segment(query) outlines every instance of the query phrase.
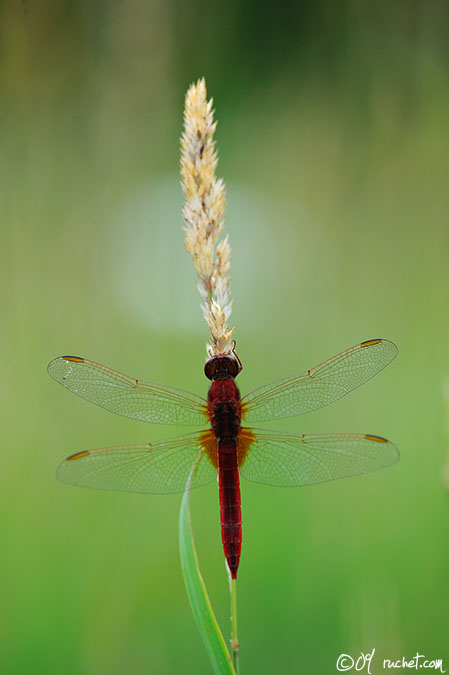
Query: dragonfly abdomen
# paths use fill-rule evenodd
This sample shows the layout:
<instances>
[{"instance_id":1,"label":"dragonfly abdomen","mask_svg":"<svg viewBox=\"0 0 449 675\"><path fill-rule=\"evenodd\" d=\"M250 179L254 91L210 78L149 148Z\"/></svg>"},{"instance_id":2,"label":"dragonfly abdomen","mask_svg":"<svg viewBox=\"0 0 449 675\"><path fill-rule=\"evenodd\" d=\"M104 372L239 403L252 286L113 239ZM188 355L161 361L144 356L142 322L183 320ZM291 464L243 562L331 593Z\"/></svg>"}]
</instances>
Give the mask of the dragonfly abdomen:
<instances>
[{"instance_id":1,"label":"dragonfly abdomen","mask_svg":"<svg viewBox=\"0 0 449 675\"><path fill-rule=\"evenodd\" d=\"M224 551L232 578L236 578L240 559L242 538L241 515L241 505L237 449L237 440L240 429L241 408L239 391L232 378L224 378L213 381L209 391L208 397L211 425L216 439L217 449L221 531Z\"/></svg>"},{"instance_id":2,"label":"dragonfly abdomen","mask_svg":"<svg viewBox=\"0 0 449 675\"><path fill-rule=\"evenodd\" d=\"M237 437L229 437L217 440L218 458L218 470L220 513L222 539L225 556L232 578L236 578L240 559L242 538L241 515L241 503L239 477L237 461Z\"/></svg>"}]
</instances>

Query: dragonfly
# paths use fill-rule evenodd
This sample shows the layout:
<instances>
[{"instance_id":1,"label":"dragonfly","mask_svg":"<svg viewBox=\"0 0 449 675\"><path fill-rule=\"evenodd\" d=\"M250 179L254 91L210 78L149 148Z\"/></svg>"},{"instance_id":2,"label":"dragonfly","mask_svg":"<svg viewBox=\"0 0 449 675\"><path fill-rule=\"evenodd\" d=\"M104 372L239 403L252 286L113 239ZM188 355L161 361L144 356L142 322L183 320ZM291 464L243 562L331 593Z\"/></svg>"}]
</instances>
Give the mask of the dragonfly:
<instances>
[{"instance_id":1,"label":"dragonfly","mask_svg":"<svg viewBox=\"0 0 449 675\"><path fill-rule=\"evenodd\" d=\"M56 381L79 396L109 411L132 419L159 424L198 426L201 430L162 441L84 450L71 455L58 466L57 476L62 482L84 487L140 493L172 493L184 491L189 477L193 488L218 480L221 531L224 554L232 578L236 579L241 554L242 530L240 476L254 482L283 487L304 486L366 473L392 465L400 459L396 445L382 437L372 434L339 433L335 434L298 434L260 429L245 425L302 415L331 404L366 382L390 363L398 353L394 342L382 339L371 339L356 345L310 369L263 386L242 397L234 381L243 368L233 346L232 353L211 356L205 363L204 372L210 383L207 399L171 386L162 386L128 376L101 364L76 356L60 356L49 363L48 372Z\"/></svg>"}]
</instances>

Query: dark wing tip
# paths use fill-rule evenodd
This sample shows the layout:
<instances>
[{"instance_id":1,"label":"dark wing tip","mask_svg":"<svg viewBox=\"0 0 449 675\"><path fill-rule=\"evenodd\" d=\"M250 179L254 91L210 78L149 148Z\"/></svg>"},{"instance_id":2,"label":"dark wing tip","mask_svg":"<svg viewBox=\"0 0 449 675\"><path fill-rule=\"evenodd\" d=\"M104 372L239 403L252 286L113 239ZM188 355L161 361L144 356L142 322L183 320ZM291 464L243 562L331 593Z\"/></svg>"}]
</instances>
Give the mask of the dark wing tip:
<instances>
[{"instance_id":1,"label":"dark wing tip","mask_svg":"<svg viewBox=\"0 0 449 675\"><path fill-rule=\"evenodd\" d=\"M68 484L77 485L78 478L74 477L72 471L73 467L70 463L75 460L84 458L90 454L90 450L84 450L73 454L68 457L60 463L56 470L56 477L61 483Z\"/></svg>"},{"instance_id":2,"label":"dark wing tip","mask_svg":"<svg viewBox=\"0 0 449 675\"><path fill-rule=\"evenodd\" d=\"M396 463L400 460L400 453L398 449L392 442L385 438L377 435L371 434L365 434L365 438L366 440L381 444L385 444L385 452L388 453L385 457L386 461L387 460L384 466L390 466ZM381 451L380 447L379 449L380 453Z\"/></svg>"},{"instance_id":3,"label":"dark wing tip","mask_svg":"<svg viewBox=\"0 0 449 675\"><path fill-rule=\"evenodd\" d=\"M365 434L365 439L370 440L376 442L384 443L388 443L389 441L383 437L371 434Z\"/></svg>"},{"instance_id":4,"label":"dark wing tip","mask_svg":"<svg viewBox=\"0 0 449 675\"><path fill-rule=\"evenodd\" d=\"M398 353L398 349L397 345L393 342L389 340L377 338L375 339L371 339L363 342L358 345L362 348L367 348L374 347L380 344L386 349L385 355L389 354L388 355L388 363L395 359Z\"/></svg>"},{"instance_id":5,"label":"dark wing tip","mask_svg":"<svg viewBox=\"0 0 449 675\"><path fill-rule=\"evenodd\" d=\"M61 369L65 372L64 368L67 368L69 363L81 364L85 363L85 359L82 357L70 355L64 355L55 358L50 361L47 367L47 371L51 377L52 377L57 381L61 381L60 375Z\"/></svg>"},{"instance_id":6,"label":"dark wing tip","mask_svg":"<svg viewBox=\"0 0 449 675\"><path fill-rule=\"evenodd\" d=\"M384 341L381 339L371 339L366 341L365 341L360 344L361 347L367 347L375 345L380 343Z\"/></svg>"},{"instance_id":7,"label":"dark wing tip","mask_svg":"<svg viewBox=\"0 0 449 675\"><path fill-rule=\"evenodd\" d=\"M71 456L67 457L65 461L70 461L74 460L79 459L86 456L90 454L88 450L84 450L86 451L82 451L72 454Z\"/></svg>"}]
</instances>

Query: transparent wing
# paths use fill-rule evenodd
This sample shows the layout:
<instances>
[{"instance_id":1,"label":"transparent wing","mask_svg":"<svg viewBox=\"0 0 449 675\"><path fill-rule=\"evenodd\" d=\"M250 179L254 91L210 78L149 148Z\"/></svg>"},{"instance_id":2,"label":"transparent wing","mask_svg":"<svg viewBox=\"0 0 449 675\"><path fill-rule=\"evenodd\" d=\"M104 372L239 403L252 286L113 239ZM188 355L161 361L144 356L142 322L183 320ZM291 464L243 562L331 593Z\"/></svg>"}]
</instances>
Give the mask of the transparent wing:
<instances>
[{"instance_id":1,"label":"transparent wing","mask_svg":"<svg viewBox=\"0 0 449 675\"><path fill-rule=\"evenodd\" d=\"M395 357L398 351L395 344L386 340L377 339L367 341L350 348L310 370L263 386L246 395L242 400L242 415L246 422L258 422L300 415L325 406L337 400L367 381L390 363Z\"/></svg>"},{"instance_id":2,"label":"transparent wing","mask_svg":"<svg viewBox=\"0 0 449 675\"><path fill-rule=\"evenodd\" d=\"M163 494L183 491L193 464L199 453L201 454L192 483L192 487L197 487L213 481L217 475L215 442L212 432L190 434L155 443L128 445L82 451L69 457L59 465L56 476L62 482L84 487L130 492Z\"/></svg>"},{"instance_id":3,"label":"transparent wing","mask_svg":"<svg viewBox=\"0 0 449 675\"><path fill-rule=\"evenodd\" d=\"M248 480L269 485L286 487L303 486L366 473L390 466L398 461L400 456L394 444L379 436L356 434L333 434L299 435L255 429L241 428L238 441L239 467L241 475Z\"/></svg>"},{"instance_id":4,"label":"transparent wing","mask_svg":"<svg viewBox=\"0 0 449 675\"><path fill-rule=\"evenodd\" d=\"M111 412L142 421L160 424L203 425L208 421L207 401L197 395L172 387L162 386L135 379L105 366L80 357L62 356L51 361L48 366L48 373L58 382L79 396L102 407Z\"/></svg>"}]
</instances>

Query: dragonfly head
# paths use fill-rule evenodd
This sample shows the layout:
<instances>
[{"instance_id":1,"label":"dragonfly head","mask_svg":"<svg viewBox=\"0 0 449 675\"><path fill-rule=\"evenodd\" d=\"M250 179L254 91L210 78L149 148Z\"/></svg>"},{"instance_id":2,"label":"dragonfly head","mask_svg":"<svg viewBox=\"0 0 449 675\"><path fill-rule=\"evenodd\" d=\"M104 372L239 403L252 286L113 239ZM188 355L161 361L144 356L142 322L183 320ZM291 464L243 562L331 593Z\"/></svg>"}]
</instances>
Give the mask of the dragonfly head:
<instances>
[{"instance_id":1,"label":"dragonfly head","mask_svg":"<svg viewBox=\"0 0 449 675\"><path fill-rule=\"evenodd\" d=\"M234 379L239 374L242 369L241 361L233 355L229 354L219 354L211 357L206 361L204 369L206 377L212 381L228 379Z\"/></svg>"}]
</instances>

